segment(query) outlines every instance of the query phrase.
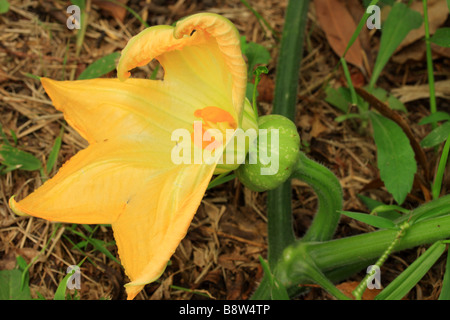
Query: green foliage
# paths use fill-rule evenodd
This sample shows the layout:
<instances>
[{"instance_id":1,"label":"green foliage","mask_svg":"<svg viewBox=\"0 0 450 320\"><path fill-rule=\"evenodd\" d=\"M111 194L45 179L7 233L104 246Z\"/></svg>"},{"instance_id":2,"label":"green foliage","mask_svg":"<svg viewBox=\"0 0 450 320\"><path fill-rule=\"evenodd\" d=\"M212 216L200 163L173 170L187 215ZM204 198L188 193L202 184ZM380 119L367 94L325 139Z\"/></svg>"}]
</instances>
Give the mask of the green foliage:
<instances>
[{"instance_id":1,"label":"green foliage","mask_svg":"<svg viewBox=\"0 0 450 320\"><path fill-rule=\"evenodd\" d=\"M420 145L424 148L428 148L436 146L441 143L445 141L450 133L450 121L448 121L432 130L420 143Z\"/></svg>"},{"instance_id":2,"label":"green foliage","mask_svg":"<svg viewBox=\"0 0 450 320\"><path fill-rule=\"evenodd\" d=\"M3 144L0 149L0 155L4 159L1 161L2 165L0 168L0 173L5 173L17 169L32 171L41 169L41 162L36 157L29 153L21 150L10 145Z\"/></svg>"},{"instance_id":3,"label":"green foliage","mask_svg":"<svg viewBox=\"0 0 450 320\"><path fill-rule=\"evenodd\" d=\"M430 39L431 42L436 44L442 47L450 47L450 28L446 27L448 28L440 28L436 30L434 34Z\"/></svg>"},{"instance_id":4,"label":"green foliage","mask_svg":"<svg viewBox=\"0 0 450 320\"><path fill-rule=\"evenodd\" d=\"M0 300L30 300L31 298L30 289L27 282L22 289L21 282L22 272L16 268L12 270L0 270Z\"/></svg>"},{"instance_id":5,"label":"green foliage","mask_svg":"<svg viewBox=\"0 0 450 320\"><path fill-rule=\"evenodd\" d=\"M0 270L0 300L31 300L31 294L30 289L28 283L28 274L27 270L24 270L24 261L22 257L18 256L17 259L17 268L10 270ZM25 279L25 281L22 280Z\"/></svg>"},{"instance_id":6,"label":"green foliage","mask_svg":"<svg viewBox=\"0 0 450 320\"><path fill-rule=\"evenodd\" d=\"M241 49L243 53L247 58L248 72L248 76L249 80L250 80L255 67L258 65L266 65L270 62L271 58L270 52L263 46L257 43L253 42L247 42L245 36L241 36Z\"/></svg>"},{"instance_id":7,"label":"green foliage","mask_svg":"<svg viewBox=\"0 0 450 320\"><path fill-rule=\"evenodd\" d=\"M380 177L384 183L387 190L391 193L398 204L402 204L412 187L417 167L414 156L414 152L406 135L400 127L396 123L391 120L381 116L375 113L371 112L370 117L372 124L374 137L377 148L377 162L380 173Z\"/></svg>"},{"instance_id":8,"label":"green foliage","mask_svg":"<svg viewBox=\"0 0 450 320\"><path fill-rule=\"evenodd\" d=\"M450 255L447 251L446 267L442 285L441 292L439 296L439 300L450 300Z\"/></svg>"},{"instance_id":9,"label":"green foliage","mask_svg":"<svg viewBox=\"0 0 450 320\"><path fill-rule=\"evenodd\" d=\"M1 14L5 13L9 11L10 4L9 4L8 0L0 0L0 14Z\"/></svg>"},{"instance_id":10,"label":"green foliage","mask_svg":"<svg viewBox=\"0 0 450 320\"><path fill-rule=\"evenodd\" d=\"M343 214L358 221L363 222L374 227L382 229L393 229L397 228L396 224L391 220L380 216L372 215L363 213L355 212L343 211L339 211Z\"/></svg>"},{"instance_id":11,"label":"green foliage","mask_svg":"<svg viewBox=\"0 0 450 320\"><path fill-rule=\"evenodd\" d=\"M259 257L259 260L263 269L265 276L268 278L269 284L270 298L273 300L289 300L289 296L287 291L284 285L273 275L267 262L262 259L262 257Z\"/></svg>"},{"instance_id":12,"label":"green foliage","mask_svg":"<svg viewBox=\"0 0 450 320\"><path fill-rule=\"evenodd\" d=\"M437 241L423 254L418 258L406 269L375 297L375 300L399 300L403 298L418 282L428 271L442 254L446 248L445 242Z\"/></svg>"},{"instance_id":13,"label":"green foliage","mask_svg":"<svg viewBox=\"0 0 450 320\"><path fill-rule=\"evenodd\" d=\"M120 56L120 52L114 52L103 57L97 60L91 64L79 75L78 80L81 80L98 78L116 69L116 61Z\"/></svg>"},{"instance_id":14,"label":"green foliage","mask_svg":"<svg viewBox=\"0 0 450 320\"><path fill-rule=\"evenodd\" d=\"M241 48L242 52L247 58L247 71L248 75L246 92L246 96L249 101L253 102L254 98L257 97L257 92L256 88L257 86L258 76L254 72L256 66L261 65L266 65L270 62L271 56L269 51L263 46L259 44L252 42L247 42L245 36L241 36ZM256 75L255 79L255 83L252 83L253 74ZM254 94L256 91L256 95Z\"/></svg>"},{"instance_id":15,"label":"green foliage","mask_svg":"<svg viewBox=\"0 0 450 320\"><path fill-rule=\"evenodd\" d=\"M418 28L422 25L423 20L420 13L411 9L401 2L396 2L392 7L387 18L382 27L382 32L379 50L372 73L372 76L368 87L373 88L378 79L379 76L384 67L396 49L411 30Z\"/></svg>"},{"instance_id":16,"label":"green foliage","mask_svg":"<svg viewBox=\"0 0 450 320\"><path fill-rule=\"evenodd\" d=\"M49 174L54 167L55 167L58 155L61 147L62 141L62 136L64 132L64 128L61 128L60 134L58 136L55 140L54 144L48 157L46 167L46 173Z\"/></svg>"}]
</instances>

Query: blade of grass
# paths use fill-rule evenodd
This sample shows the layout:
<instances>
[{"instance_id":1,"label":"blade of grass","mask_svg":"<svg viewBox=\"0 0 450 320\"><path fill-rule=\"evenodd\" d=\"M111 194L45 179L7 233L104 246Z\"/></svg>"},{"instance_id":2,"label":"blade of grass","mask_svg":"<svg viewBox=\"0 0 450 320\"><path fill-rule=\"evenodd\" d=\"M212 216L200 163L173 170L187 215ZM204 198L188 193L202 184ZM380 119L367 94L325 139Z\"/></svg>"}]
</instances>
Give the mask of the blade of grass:
<instances>
[{"instance_id":1,"label":"blade of grass","mask_svg":"<svg viewBox=\"0 0 450 320\"><path fill-rule=\"evenodd\" d=\"M245 0L240 0L242 4L248 8L255 16L258 20L258 21L261 25L264 24L272 33L272 34L277 42L279 41L279 39L278 32L272 28L268 22Z\"/></svg>"},{"instance_id":2,"label":"blade of grass","mask_svg":"<svg viewBox=\"0 0 450 320\"><path fill-rule=\"evenodd\" d=\"M369 84L369 92L371 92L375 85L384 67L397 47L411 30L421 27L422 19L420 13L411 9L401 2L396 2L393 6L383 26L379 49Z\"/></svg>"},{"instance_id":3,"label":"blade of grass","mask_svg":"<svg viewBox=\"0 0 450 320\"><path fill-rule=\"evenodd\" d=\"M345 77L347 81L350 90L351 96L351 101L353 106L356 106L357 104L357 97L354 86L353 85L351 77L350 72L347 65L346 61L343 56L340 60L341 63L343 68Z\"/></svg>"},{"instance_id":4,"label":"blade of grass","mask_svg":"<svg viewBox=\"0 0 450 320\"><path fill-rule=\"evenodd\" d=\"M53 301L54 300L66 300L66 294L65 294L67 286L67 283L70 277L74 274L75 270L73 270L73 272L68 273L61 281L56 291L55 292ZM81 267L84 261L85 261L86 257L84 257L80 263L76 266Z\"/></svg>"},{"instance_id":5,"label":"blade of grass","mask_svg":"<svg viewBox=\"0 0 450 320\"><path fill-rule=\"evenodd\" d=\"M219 185L227 182L233 180L236 176L235 174L223 173L216 178L211 181L208 186L207 189L208 190L215 187Z\"/></svg>"},{"instance_id":6,"label":"blade of grass","mask_svg":"<svg viewBox=\"0 0 450 320\"><path fill-rule=\"evenodd\" d=\"M441 290L438 300L450 300L450 253L447 252L446 267L445 273L443 278Z\"/></svg>"},{"instance_id":7,"label":"blade of grass","mask_svg":"<svg viewBox=\"0 0 450 320\"><path fill-rule=\"evenodd\" d=\"M341 211L341 214L343 214L349 217L358 221L360 221L377 228L384 229L394 229L398 226L392 221L386 218L384 218L380 216L371 215L363 213L346 211Z\"/></svg>"},{"instance_id":8,"label":"blade of grass","mask_svg":"<svg viewBox=\"0 0 450 320\"><path fill-rule=\"evenodd\" d=\"M428 271L442 254L446 248L446 244L442 241L437 241L423 254L417 259L397 277L380 293L375 298L375 300L399 300L403 298L417 283Z\"/></svg>"},{"instance_id":9,"label":"blade of grass","mask_svg":"<svg viewBox=\"0 0 450 320\"><path fill-rule=\"evenodd\" d=\"M62 136L64 132L64 127L62 127L58 136L55 140L54 144L48 158L46 166L46 171L47 175L49 174L54 167L61 147L62 140Z\"/></svg>"},{"instance_id":10,"label":"blade of grass","mask_svg":"<svg viewBox=\"0 0 450 320\"><path fill-rule=\"evenodd\" d=\"M344 58L346 54L355 41L356 39L359 35L362 29L366 24L367 19L371 13L370 13L366 11L365 12L353 34L342 56L342 58ZM369 5L368 7L372 6L377 4L378 0L372 0Z\"/></svg>"},{"instance_id":11,"label":"blade of grass","mask_svg":"<svg viewBox=\"0 0 450 320\"><path fill-rule=\"evenodd\" d=\"M426 54L427 68L428 78L429 90L430 112L434 114L437 110L435 92L433 65L430 38L429 25L427 0L423 0L423 6L424 24L425 34ZM432 123L432 127L434 128L437 126L436 123Z\"/></svg>"},{"instance_id":12,"label":"blade of grass","mask_svg":"<svg viewBox=\"0 0 450 320\"><path fill-rule=\"evenodd\" d=\"M432 186L432 193L433 199L435 199L439 197L441 190L444 172L446 167L450 148L450 134L449 134L443 148L441 157L439 162L438 169L435 176L435 179Z\"/></svg>"}]
</instances>

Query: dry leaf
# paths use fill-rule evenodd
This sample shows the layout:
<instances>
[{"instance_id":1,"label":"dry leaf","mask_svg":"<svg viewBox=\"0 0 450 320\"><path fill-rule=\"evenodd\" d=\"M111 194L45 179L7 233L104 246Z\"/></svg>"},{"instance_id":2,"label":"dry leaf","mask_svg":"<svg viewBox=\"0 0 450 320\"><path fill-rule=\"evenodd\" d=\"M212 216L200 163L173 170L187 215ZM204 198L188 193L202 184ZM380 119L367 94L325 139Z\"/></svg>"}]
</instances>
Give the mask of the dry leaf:
<instances>
[{"instance_id":1,"label":"dry leaf","mask_svg":"<svg viewBox=\"0 0 450 320\"><path fill-rule=\"evenodd\" d=\"M275 84L273 79L265 75L262 75L258 87L258 101L263 102L271 103L273 99L274 93Z\"/></svg>"},{"instance_id":2,"label":"dry leaf","mask_svg":"<svg viewBox=\"0 0 450 320\"><path fill-rule=\"evenodd\" d=\"M127 12L126 8L120 5L110 1L94 0L93 3L95 4L101 9L106 11L114 17L118 19L119 21L123 22ZM125 5L128 1L126 0L119 0L117 1Z\"/></svg>"},{"instance_id":3,"label":"dry leaf","mask_svg":"<svg viewBox=\"0 0 450 320\"><path fill-rule=\"evenodd\" d=\"M351 281L347 282L344 282L336 286L339 290L347 296L351 298L354 298L352 294L352 292L359 284L359 282L355 281ZM377 294L378 295L381 291L381 289L366 289L363 294L362 299L363 300L373 300Z\"/></svg>"},{"instance_id":4,"label":"dry leaf","mask_svg":"<svg viewBox=\"0 0 450 320\"><path fill-rule=\"evenodd\" d=\"M317 17L320 25L325 34L330 45L337 55L341 58L356 28L356 24L343 1L337 0L316 0L314 1ZM357 38L352 46L346 53L345 60L358 68L363 69L363 57L361 44L359 38Z\"/></svg>"},{"instance_id":5,"label":"dry leaf","mask_svg":"<svg viewBox=\"0 0 450 320\"><path fill-rule=\"evenodd\" d=\"M448 16L449 12L446 1L440 0L428 0L428 10L429 30L430 34L434 34L434 33L446 20ZM422 26L409 32L406 37L399 46L396 51L398 51L407 46L418 40L423 40L425 33L423 24ZM423 6L422 1L416 1L411 4L411 9L419 12L423 17Z\"/></svg>"},{"instance_id":6,"label":"dry leaf","mask_svg":"<svg viewBox=\"0 0 450 320\"><path fill-rule=\"evenodd\" d=\"M392 94L396 97L402 102L405 103L416 100L421 99L429 98L429 87L427 83L423 85L411 85L405 86L398 88L392 89ZM435 91L436 97L447 99L450 99L450 80L444 80L435 82Z\"/></svg>"},{"instance_id":7,"label":"dry leaf","mask_svg":"<svg viewBox=\"0 0 450 320\"><path fill-rule=\"evenodd\" d=\"M320 116L319 114L315 114L313 118L312 125L311 123L312 128L310 132L310 135L315 138L316 138L323 132L327 130L327 127L321 123Z\"/></svg>"}]
</instances>

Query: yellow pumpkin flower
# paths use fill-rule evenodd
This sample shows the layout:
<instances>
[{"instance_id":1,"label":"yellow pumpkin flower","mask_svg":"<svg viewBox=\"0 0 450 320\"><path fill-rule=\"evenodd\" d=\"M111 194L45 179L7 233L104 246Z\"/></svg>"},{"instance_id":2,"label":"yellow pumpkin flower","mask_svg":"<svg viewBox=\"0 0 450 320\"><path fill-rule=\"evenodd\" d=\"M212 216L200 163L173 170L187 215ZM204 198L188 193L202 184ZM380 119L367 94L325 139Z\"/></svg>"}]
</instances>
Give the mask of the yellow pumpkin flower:
<instances>
[{"instance_id":1,"label":"yellow pumpkin flower","mask_svg":"<svg viewBox=\"0 0 450 320\"><path fill-rule=\"evenodd\" d=\"M225 170L218 168L217 154L212 163L185 163L175 164L172 158L173 151L180 141L173 141L172 132L181 128L190 131L194 140L196 123L204 124L201 133L210 128L224 130L257 126L250 106L247 117L243 118L245 96L247 70L240 48L239 34L231 22L225 18L215 14L199 13L180 20L175 26L157 26L148 28L131 39L123 51L117 69L118 79L99 79L72 81L56 81L42 77L41 82L56 108L64 113L65 120L88 141L89 145L66 162L55 176L21 201L10 198L10 206L14 212L59 222L90 224L111 224L122 265L131 282L125 285L129 300L133 299L146 285L160 277L170 258L185 235L213 174ZM148 63L157 58L164 70L163 81L129 78L131 69ZM193 153L208 149L200 139L200 144L192 143Z\"/></svg>"}]
</instances>

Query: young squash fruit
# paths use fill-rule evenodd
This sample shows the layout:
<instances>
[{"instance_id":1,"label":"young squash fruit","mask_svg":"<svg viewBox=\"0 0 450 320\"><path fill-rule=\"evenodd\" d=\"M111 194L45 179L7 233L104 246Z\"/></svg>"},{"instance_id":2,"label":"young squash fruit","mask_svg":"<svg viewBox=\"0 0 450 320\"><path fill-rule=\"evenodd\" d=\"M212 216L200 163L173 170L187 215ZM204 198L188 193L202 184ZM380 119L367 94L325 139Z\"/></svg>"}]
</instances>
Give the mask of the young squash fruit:
<instances>
[{"instance_id":1,"label":"young squash fruit","mask_svg":"<svg viewBox=\"0 0 450 320\"><path fill-rule=\"evenodd\" d=\"M283 116L274 114L259 117L258 122L258 138L247 156L245 163L241 165L235 170L236 175L243 185L254 191L261 192L274 189L276 188L289 178L299 158L300 138L295 125L291 120Z\"/></svg>"}]
</instances>

